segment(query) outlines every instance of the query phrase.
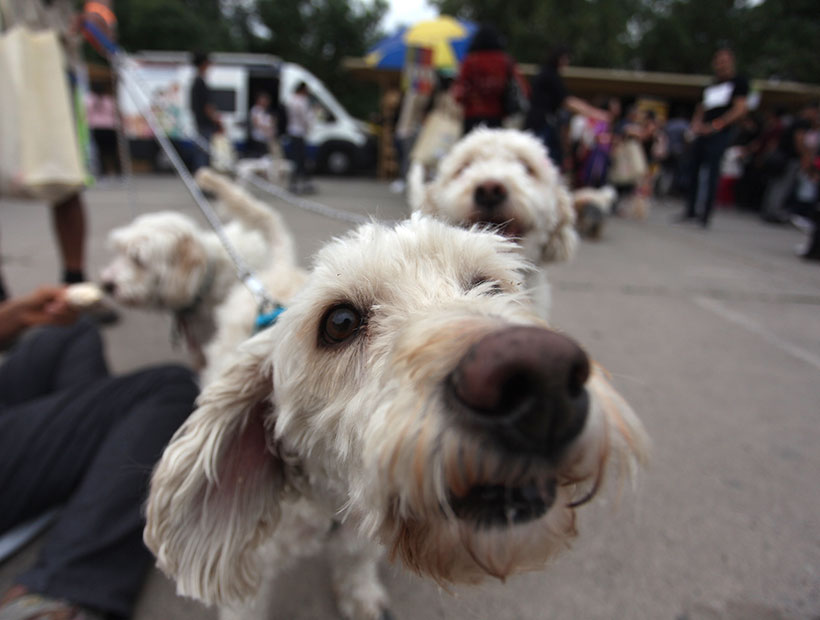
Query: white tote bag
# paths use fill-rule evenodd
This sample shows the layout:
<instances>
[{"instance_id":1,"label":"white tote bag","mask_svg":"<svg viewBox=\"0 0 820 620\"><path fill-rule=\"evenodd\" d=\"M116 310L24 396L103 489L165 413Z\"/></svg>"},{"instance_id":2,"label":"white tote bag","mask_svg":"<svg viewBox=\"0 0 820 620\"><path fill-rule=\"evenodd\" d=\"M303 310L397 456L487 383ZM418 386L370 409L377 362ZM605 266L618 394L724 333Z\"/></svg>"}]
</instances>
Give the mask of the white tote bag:
<instances>
[{"instance_id":1,"label":"white tote bag","mask_svg":"<svg viewBox=\"0 0 820 620\"><path fill-rule=\"evenodd\" d=\"M84 186L85 174L77 138L69 86L57 34L51 30L32 31L24 27L14 27L0 35L0 151L0 195L33 198L56 202L69 196Z\"/></svg>"}]
</instances>

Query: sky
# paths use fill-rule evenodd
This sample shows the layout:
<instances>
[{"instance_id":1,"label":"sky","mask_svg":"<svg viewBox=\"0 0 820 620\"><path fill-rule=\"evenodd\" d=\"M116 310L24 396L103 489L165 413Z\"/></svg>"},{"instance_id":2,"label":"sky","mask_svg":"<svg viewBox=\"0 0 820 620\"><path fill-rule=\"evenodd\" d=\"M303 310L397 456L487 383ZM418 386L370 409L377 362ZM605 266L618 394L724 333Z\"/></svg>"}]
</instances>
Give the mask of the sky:
<instances>
[{"instance_id":1,"label":"sky","mask_svg":"<svg viewBox=\"0 0 820 620\"><path fill-rule=\"evenodd\" d=\"M430 19L437 16L437 10L431 6L424 0L388 0L389 8L383 22L384 30L389 33L393 31L399 24L411 24L421 20Z\"/></svg>"}]
</instances>

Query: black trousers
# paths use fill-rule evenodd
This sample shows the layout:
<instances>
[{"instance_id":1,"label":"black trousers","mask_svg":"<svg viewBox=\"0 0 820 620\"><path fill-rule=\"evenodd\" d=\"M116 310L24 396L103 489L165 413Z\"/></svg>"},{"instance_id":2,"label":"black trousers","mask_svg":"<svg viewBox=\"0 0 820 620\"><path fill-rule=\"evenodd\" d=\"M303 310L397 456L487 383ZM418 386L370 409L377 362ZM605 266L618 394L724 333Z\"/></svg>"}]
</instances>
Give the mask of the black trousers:
<instances>
[{"instance_id":1,"label":"black trousers","mask_svg":"<svg viewBox=\"0 0 820 620\"><path fill-rule=\"evenodd\" d=\"M298 136L289 136L291 147L291 158L294 163L294 168L290 180L290 190L299 190L299 182L308 183L310 179L307 168L307 145L304 137Z\"/></svg>"},{"instance_id":2,"label":"black trousers","mask_svg":"<svg viewBox=\"0 0 820 620\"><path fill-rule=\"evenodd\" d=\"M712 212L720 175L720 167L723 155L733 136L732 129L724 129L722 131L697 137L692 147L692 157L690 175L690 183L685 215L690 218L695 218L700 186L699 180L701 167L705 167L707 171L706 193L703 203L703 210L700 214L700 219L707 224Z\"/></svg>"},{"instance_id":3,"label":"black trousers","mask_svg":"<svg viewBox=\"0 0 820 620\"><path fill-rule=\"evenodd\" d=\"M198 390L191 370L178 366L159 366L120 377L109 376L99 333L90 322L83 321L69 328L47 328L28 334L0 367L0 533L55 506L64 506L43 547L36 564L17 580L33 591L128 618L153 558L142 542L143 519L141 513L151 472L169 439L193 409Z\"/></svg>"}]
</instances>

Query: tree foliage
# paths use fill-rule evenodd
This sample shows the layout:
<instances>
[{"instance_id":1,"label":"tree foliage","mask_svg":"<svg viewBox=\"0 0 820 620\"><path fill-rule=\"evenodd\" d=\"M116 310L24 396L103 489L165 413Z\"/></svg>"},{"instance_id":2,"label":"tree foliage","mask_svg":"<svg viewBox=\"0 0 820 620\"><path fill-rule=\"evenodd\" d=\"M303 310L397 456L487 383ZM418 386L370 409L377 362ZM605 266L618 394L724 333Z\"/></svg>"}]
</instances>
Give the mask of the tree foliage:
<instances>
[{"instance_id":1,"label":"tree foliage","mask_svg":"<svg viewBox=\"0 0 820 620\"><path fill-rule=\"evenodd\" d=\"M751 77L774 77L820 84L820 54L816 52L820 37L817 0L588 0L430 0L442 13L493 25L507 38L509 51L521 62L542 63L552 45L565 44L572 50L572 63L580 66L639 69L688 73L708 73L713 50L726 42L735 48L741 70ZM345 56L362 56L382 35L379 25L388 7L386 0L114 0L120 24L120 42L131 52L144 49L245 51L276 54L286 60L301 64L321 78L352 112L361 116L374 109L375 88L350 79L340 67Z\"/></svg>"},{"instance_id":2,"label":"tree foliage","mask_svg":"<svg viewBox=\"0 0 820 620\"><path fill-rule=\"evenodd\" d=\"M816 51L820 42L820 11L816 0L766 0L760 3L744 0L493 0L432 0L442 13L494 25L508 40L510 50L520 62L539 62L550 45L563 42L572 50L573 65L612 68L629 68L686 73L709 73L711 55L719 45L727 44L735 48L741 68L750 76L765 78L773 77L815 83L820 82L820 55Z\"/></svg>"},{"instance_id":3,"label":"tree foliage","mask_svg":"<svg viewBox=\"0 0 820 620\"><path fill-rule=\"evenodd\" d=\"M554 45L565 45L572 49L573 64L601 67L623 67L630 50L623 42L627 36L627 27L630 19L642 4L639 0L526 0L432 0L442 13L484 24L493 24L508 42L508 50L521 62L542 63Z\"/></svg>"}]
</instances>

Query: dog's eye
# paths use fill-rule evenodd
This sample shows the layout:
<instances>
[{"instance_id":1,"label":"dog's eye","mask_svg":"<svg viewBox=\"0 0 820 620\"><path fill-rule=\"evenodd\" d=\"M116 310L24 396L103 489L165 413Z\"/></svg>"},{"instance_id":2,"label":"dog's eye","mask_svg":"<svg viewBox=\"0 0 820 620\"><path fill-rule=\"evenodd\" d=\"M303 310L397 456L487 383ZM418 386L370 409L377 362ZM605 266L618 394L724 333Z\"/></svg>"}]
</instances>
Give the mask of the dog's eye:
<instances>
[{"instance_id":1,"label":"dog's eye","mask_svg":"<svg viewBox=\"0 0 820 620\"><path fill-rule=\"evenodd\" d=\"M478 276L471 281L467 289L471 291L481 287L483 288L482 293L489 295L496 295L501 293L502 289L499 283L487 277L482 276Z\"/></svg>"},{"instance_id":2,"label":"dog's eye","mask_svg":"<svg viewBox=\"0 0 820 620\"><path fill-rule=\"evenodd\" d=\"M135 266L142 269L146 266L144 262L137 252L132 252L128 255L130 259Z\"/></svg>"},{"instance_id":3,"label":"dog's eye","mask_svg":"<svg viewBox=\"0 0 820 620\"><path fill-rule=\"evenodd\" d=\"M329 345L338 344L350 338L357 333L362 325L363 321L362 315L355 309L348 305L340 305L332 308L326 313L322 321L320 335L321 339L324 343Z\"/></svg>"},{"instance_id":4,"label":"dog's eye","mask_svg":"<svg viewBox=\"0 0 820 620\"><path fill-rule=\"evenodd\" d=\"M534 167L527 162L522 160L521 162L524 167L527 174L534 177L538 175Z\"/></svg>"}]
</instances>

